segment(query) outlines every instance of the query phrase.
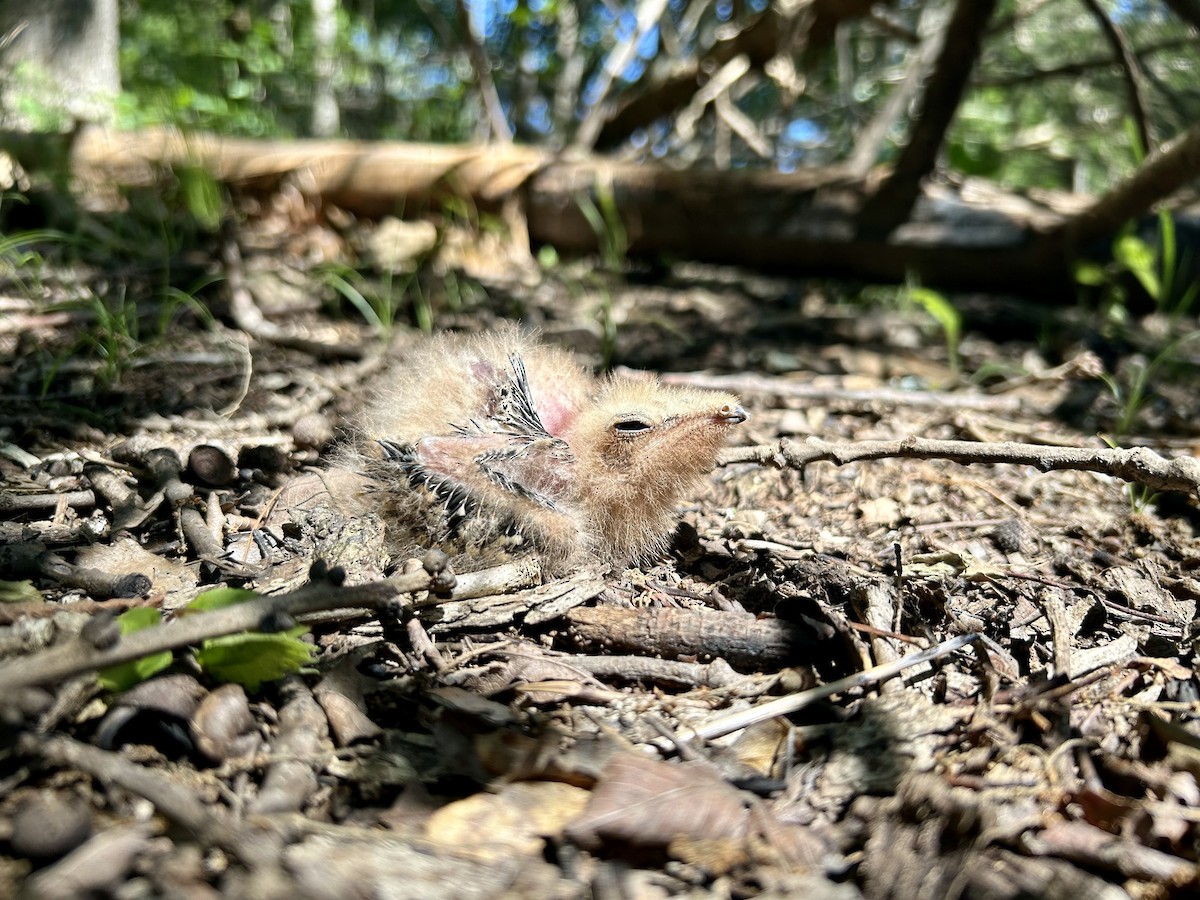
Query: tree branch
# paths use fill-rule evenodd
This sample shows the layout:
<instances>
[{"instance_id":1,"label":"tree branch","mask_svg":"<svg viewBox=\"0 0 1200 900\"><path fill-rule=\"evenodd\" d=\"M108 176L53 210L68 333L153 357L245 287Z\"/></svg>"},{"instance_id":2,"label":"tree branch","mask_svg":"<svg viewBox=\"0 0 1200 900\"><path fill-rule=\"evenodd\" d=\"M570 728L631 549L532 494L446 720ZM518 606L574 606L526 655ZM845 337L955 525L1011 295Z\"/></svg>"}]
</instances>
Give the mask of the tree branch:
<instances>
[{"instance_id":1,"label":"tree branch","mask_svg":"<svg viewBox=\"0 0 1200 900\"><path fill-rule=\"evenodd\" d=\"M1104 55L1044 69L1039 69L1012 75L983 76L977 77L974 83L980 87L1012 87L1039 82L1046 79L1062 77L1076 77L1097 69L1110 67L1115 64L1111 55ZM1146 44L1140 47L1132 48L1132 52L1139 62L1149 56L1166 51L1197 46L1197 37L1176 37Z\"/></svg>"},{"instance_id":2,"label":"tree branch","mask_svg":"<svg viewBox=\"0 0 1200 900\"><path fill-rule=\"evenodd\" d=\"M608 98L616 79L626 68L632 60L641 40L662 17L667 8L667 0L640 0L637 15L637 26L624 41L614 47L605 61L601 71L596 99L589 109L572 142L572 146L579 150L590 150L594 147L607 118L608 108Z\"/></svg>"},{"instance_id":3,"label":"tree branch","mask_svg":"<svg viewBox=\"0 0 1200 900\"><path fill-rule=\"evenodd\" d=\"M1147 113L1144 92L1141 82L1139 63L1123 33L1107 15L1097 0L1080 0L1096 21L1109 44L1121 69L1129 97L1130 111L1136 125L1144 154L1149 154L1156 146L1151 131Z\"/></svg>"},{"instance_id":4,"label":"tree branch","mask_svg":"<svg viewBox=\"0 0 1200 900\"><path fill-rule=\"evenodd\" d=\"M774 7L769 7L761 15L731 36L716 40L702 57L683 60L673 64L667 74L650 79L640 93L619 99L614 110L609 110L595 141L595 147L602 150L615 146L627 138L635 131L686 106L696 92L704 83L704 71L715 71L739 55L747 55L753 69L760 70L780 52L784 34L790 34L794 19L782 19ZM806 15L808 8L806 4L796 15Z\"/></svg>"},{"instance_id":5,"label":"tree branch","mask_svg":"<svg viewBox=\"0 0 1200 900\"><path fill-rule=\"evenodd\" d=\"M726 450L718 459L721 465L744 462L801 470L812 462L825 461L839 465L882 458L939 459L965 464L1020 464L1032 466L1043 472L1059 470L1084 470L1108 475L1160 491L1183 491L1200 499L1200 462L1192 457L1164 458L1148 448L1114 449L1092 449L1066 448L1010 442L987 443L949 440L929 440L910 437L901 440L831 443L812 438L801 445L786 439L776 444Z\"/></svg>"},{"instance_id":6,"label":"tree branch","mask_svg":"<svg viewBox=\"0 0 1200 900\"><path fill-rule=\"evenodd\" d=\"M512 143L513 134L503 110L497 89L491 75L491 67L479 36L473 24L470 12L464 0L455 0L455 8L470 63L477 80L492 135L502 143Z\"/></svg>"},{"instance_id":7,"label":"tree branch","mask_svg":"<svg viewBox=\"0 0 1200 900\"><path fill-rule=\"evenodd\" d=\"M1124 223L1145 213L1155 204L1163 200L1194 179L1200 168L1200 122L1156 153L1152 153L1142 165L1126 179L1077 215L1058 228L1058 235L1063 242L1062 253L1069 259L1077 255L1079 248L1096 239L1110 236L1118 231Z\"/></svg>"},{"instance_id":8,"label":"tree branch","mask_svg":"<svg viewBox=\"0 0 1200 900\"><path fill-rule=\"evenodd\" d=\"M919 29L920 41L915 50L909 54L908 65L903 80L893 88L886 101L869 123L860 131L853 151L847 163L847 168L851 175L858 178L865 178L879 158L881 150L894 123L902 118L943 50L946 22L939 7L928 7L922 15Z\"/></svg>"},{"instance_id":9,"label":"tree branch","mask_svg":"<svg viewBox=\"0 0 1200 900\"><path fill-rule=\"evenodd\" d=\"M986 27L998 0L957 0L945 32L944 43L925 91L920 112L909 139L889 177L864 204L858 215L858 235L867 239L884 239L899 225L908 220L920 193L922 181L934 168L939 150L963 96L972 69L979 55Z\"/></svg>"},{"instance_id":10,"label":"tree branch","mask_svg":"<svg viewBox=\"0 0 1200 900\"><path fill-rule=\"evenodd\" d=\"M177 649L209 639L238 632L257 630L266 617L284 615L294 618L328 609L351 607L373 609L384 607L401 594L429 590L431 576L422 572L363 585L339 587L324 583L309 585L288 594L264 597L205 613L180 617L160 626L125 635L113 646L102 650L83 640L71 641L48 649L33 656L15 659L0 666L0 697L12 696L14 692L31 686L63 680L84 673L135 660L157 652Z\"/></svg>"}]
</instances>

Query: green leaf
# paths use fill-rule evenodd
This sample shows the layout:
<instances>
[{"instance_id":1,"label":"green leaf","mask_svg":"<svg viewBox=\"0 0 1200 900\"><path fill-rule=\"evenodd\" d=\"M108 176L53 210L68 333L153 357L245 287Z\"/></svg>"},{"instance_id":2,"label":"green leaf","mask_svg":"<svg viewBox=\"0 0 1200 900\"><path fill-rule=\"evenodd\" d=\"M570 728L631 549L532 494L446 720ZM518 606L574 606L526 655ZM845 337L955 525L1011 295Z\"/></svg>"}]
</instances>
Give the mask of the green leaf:
<instances>
[{"instance_id":1,"label":"green leaf","mask_svg":"<svg viewBox=\"0 0 1200 900\"><path fill-rule=\"evenodd\" d=\"M207 591L199 595L190 602L185 609L184 614L216 610L258 598L260 595L251 590L222 587Z\"/></svg>"},{"instance_id":2,"label":"green leaf","mask_svg":"<svg viewBox=\"0 0 1200 900\"><path fill-rule=\"evenodd\" d=\"M0 603L31 603L44 601L44 597L29 580L19 581L6 581L0 580Z\"/></svg>"},{"instance_id":3,"label":"green leaf","mask_svg":"<svg viewBox=\"0 0 1200 900\"><path fill-rule=\"evenodd\" d=\"M121 614L117 619L122 636L156 626L161 623L162 616L160 611L153 607L135 607Z\"/></svg>"},{"instance_id":4,"label":"green leaf","mask_svg":"<svg viewBox=\"0 0 1200 900\"><path fill-rule=\"evenodd\" d=\"M906 291L909 299L921 306L943 329L951 368L957 372L958 368L958 349L961 339L961 315L944 295L931 289L920 287L911 287Z\"/></svg>"},{"instance_id":5,"label":"green leaf","mask_svg":"<svg viewBox=\"0 0 1200 900\"><path fill-rule=\"evenodd\" d=\"M176 173L187 209L198 222L207 230L214 231L219 227L224 210L224 199L220 185L208 171L198 166L182 166L177 169Z\"/></svg>"},{"instance_id":6,"label":"green leaf","mask_svg":"<svg viewBox=\"0 0 1200 900\"><path fill-rule=\"evenodd\" d=\"M378 330L385 330L385 326L374 306L358 289L340 274L334 271L327 271L324 276L326 283L355 307L370 326Z\"/></svg>"},{"instance_id":7,"label":"green leaf","mask_svg":"<svg viewBox=\"0 0 1200 900\"><path fill-rule=\"evenodd\" d=\"M132 661L105 668L98 673L98 680L102 687L113 692L122 692L162 671L171 664L173 657L171 651L161 651ZM122 636L156 626L161 622L161 612L153 607L137 607L126 611L116 619Z\"/></svg>"},{"instance_id":8,"label":"green leaf","mask_svg":"<svg viewBox=\"0 0 1200 900\"><path fill-rule=\"evenodd\" d=\"M1134 235L1126 235L1119 238L1114 242L1113 251L1114 257L1135 277L1150 296L1160 305L1162 286L1155 269L1155 251L1149 244Z\"/></svg>"},{"instance_id":9,"label":"green leaf","mask_svg":"<svg viewBox=\"0 0 1200 900\"><path fill-rule=\"evenodd\" d=\"M1074 279L1078 284L1097 287L1105 285L1109 280L1104 268L1099 263L1080 261L1075 263L1073 275Z\"/></svg>"},{"instance_id":10,"label":"green leaf","mask_svg":"<svg viewBox=\"0 0 1200 900\"><path fill-rule=\"evenodd\" d=\"M1135 164L1140 166L1147 154L1147 149L1142 142L1141 135L1132 117L1125 117L1123 121L1123 126L1133 154Z\"/></svg>"},{"instance_id":11,"label":"green leaf","mask_svg":"<svg viewBox=\"0 0 1200 900\"><path fill-rule=\"evenodd\" d=\"M195 655L197 661L206 672L221 681L239 683L253 693L263 682L275 680L298 671L313 660L315 648L297 638L308 629L304 626L299 626L282 633L270 634L248 632L207 640Z\"/></svg>"},{"instance_id":12,"label":"green leaf","mask_svg":"<svg viewBox=\"0 0 1200 900\"><path fill-rule=\"evenodd\" d=\"M994 175L1000 168L1004 160L1001 151L994 145L988 142L966 141L964 142L955 142L950 145L948 157L951 166L965 174L981 177Z\"/></svg>"},{"instance_id":13,"label":"green leaf","mask_svg":"<svg viewBox=\"0 0 1200 900\"><path fill-rule=\"evenodd\" d=\"M1173 216L1170 210L1163 208L1158 210L1159 234L1161 257L1161 270L1163 278L1163 302L1171 299L1174 278L1177 271L1177 247L1175 223Z\"/></svg>"}]
</instances>

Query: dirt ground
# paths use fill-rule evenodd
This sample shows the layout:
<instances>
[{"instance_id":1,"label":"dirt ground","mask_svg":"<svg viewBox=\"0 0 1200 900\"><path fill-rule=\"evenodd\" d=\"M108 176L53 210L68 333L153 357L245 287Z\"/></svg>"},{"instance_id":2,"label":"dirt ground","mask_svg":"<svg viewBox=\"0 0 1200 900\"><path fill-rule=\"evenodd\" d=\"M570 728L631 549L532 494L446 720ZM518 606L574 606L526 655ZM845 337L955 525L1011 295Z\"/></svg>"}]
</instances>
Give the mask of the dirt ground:
<instances>
[{"instance_id":1,"label":"dirt ground","mask_svg":"<svg viewBox=\"0 0 1200 900\"><path fill-rule=\"evenodd\" d=\"M5 701L0 779L0 891L30 896L465 897L1170 897L1197 891L1200 755L1194 625L1199 594L1195 497L1144 492L1097 472L891 458L794 468L730 461L681 510L672 553L635 571L582 572L545 586L515 565L467 595L424 590L382 603L373 583L402 571L429 588L422 566L387 560L379 522L307 502L280 515L280 491L326 469L358 398L419 335L401 323L391 347L372 338L361 320L317 302L330 292L248 251L245 262L254 301L287 334L249 338L222 307L207 325L182 309L163 339L144 341L120 364L81 340L95 313L52 303L62 283L8 293L0 338L0 578L14 583L0 607L0 689ZM1085 448L1148 446L1174 458L1197 452L1196 372L1184 353L1162 360L1163 323L1145 322L1112 339L1088 313L1046 314L1004 297L953 297L967 324L956 371L940 331L918 310L840 302L854 288L683 265L616 278L571 263L552 273L427 273L421 281L437 327L476 330L515 317L588 362L659 371L664 380L735 391L752 416L734 438L739 447L930 438ZM314 655L303 671L249 690L221 682L177 641L171 665L124 694L95 685L97 662L125 644L110 615L138 606L173 613L216 584L321 600L249 621L276 635L303 620Z\"/></svg>"}]
</instances>

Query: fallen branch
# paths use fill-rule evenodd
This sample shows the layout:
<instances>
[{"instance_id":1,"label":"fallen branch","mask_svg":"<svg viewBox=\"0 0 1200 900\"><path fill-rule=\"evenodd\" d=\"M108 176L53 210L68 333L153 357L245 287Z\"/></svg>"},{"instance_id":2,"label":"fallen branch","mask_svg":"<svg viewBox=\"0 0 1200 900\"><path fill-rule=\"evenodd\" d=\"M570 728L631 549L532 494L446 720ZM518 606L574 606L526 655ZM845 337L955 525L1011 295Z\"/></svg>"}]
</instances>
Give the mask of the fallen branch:
<instances>
[{"instance_id":1,"label":"fallen branch","mask_svg":"<svg viewBox=\"0 0 1200 900\"><path fill-rule=\"evenodd\" d=\"M260 630L264 622L294 620L305 622L323 618L320 613L358 609L382 610L400 601L416 612L425 606L475 598L527 586L540 580L540 565L532 558L457 577L433 556L426 559L426 570L360 585L343 586L327 581L314 583L288 593L260 598L206 612L178 617L164 625L124 635L112 646L100 647L82 637L30 656L19 657L0 665L0 701L17 697L24 688L60 681L164 651L175 650L213 638L246 631ZM426 591L437 593L437 599L424 597Z\"/></svg>"},{"instance_id":2,"label":"fallen branch","mask_svg":"<svg viewBox=\"0 0 1200 900\"><path fill-rule=\"evenodd\" d=\"M44 737L30 735L22 745L23 752L31 756L37 756L54 765L82 770L104 784L115 785L150 801L157 811L206 846L217 846L253 867L277 866L281 842L269 829L243 824L221 810L205 804L192 786L171 780L167 776L131 761L113 752L103 750L60 735Z\"/></svg>"},{"instance_id":3,"label":"fallen branch","mask_svg":"<svg viewBox=\"0 0 1200 900\"><path fill-rule=\"evenodd\" d=\"M794 713L808 706L852 689L865 687L891 679L909 668L930 663L974 643L977 653L982 653L977 642L984 640L981 634L969 633L950 638L926 650L892 661L808 690L775 698L751 708L722 715L693 730L687 737L703 741L712 740L774 718ZM668 737L656 739L653 744L663 751L674 749L679 743Z\"/></svg>"},{"instance_id":4,"label":"fallen branch","mask_svg":"<svg viewBox=\"0 0 1200 900\"><path fill-rule=\"evenodd\" d=\"M167 650L174 650L220 636L259 629L265 619L284 617L301 619L307 614L335 608L384 608L402 595L433 589L441 576L421 572L366 584L346 587L325 583L312 584L287 594L263 597L209 612L179 617L161 626L125 635L111 647L100 648L82 639L71 641L31 656L16 658L0 666L0 697L10 697L24 688L60 681Z\"/></svg>"},{"instance_id":5,"label":"fallen branch","mask_svg":"<svg viewBox=\"0 0 1200 900\"><path fill-rule=\"evenodd\" d=\"M1192 180L1200 165L1200 123L1196 123L1149 156L1145 162L1126 178L1074 217L1067 220L1054 231L1059 239L1064 239L1063 258L1070 258L1089 243L1115 234L1123 224L1144 214L1156 204L1166 199Z\"/></svg>"},{"instance_id":6,"label":"fallen branch","mask_svg":"<svg viewBox=\"0 0 1200 900\"><path fill-rule=\"evenodd\" d=\"M665 373L659 377L663 383L744 394L759 393L781 398L807 400L811 402L870 408L882 405L909 408L936 408L954 410L973 410L1017 416L1030 413L1029 404L1019 398L938 391L906 390L882 387L874 389L853 389L836 386L818 385L776 377L748 373L744 374L720 375L701 372ZM618 368L618 374L634 373L638 370Z\"/></svg>"},{"instance_id":7,"label":"fallen branch","mask_svg":"<svg viewBox=\"0 0 1200 900\"><path fill-rule=\"evenodd\" d=\"M1132 117L1144 152L1149 153L1155 146L1149 120L1140 62L1123 32L1105 12L1098 0L1082 0L1083 4L1094 19L1112 50L1125 82Z\"/></svg>"},{"instance_id":8,"label":"fallen branch","mask_svg":"<svg viewBox=\"0 0 1200 900\"><path fill-rule=\"evenodd\" d=\"M761 672L813 658L826 638L803 625L769 617L761 619L749 613L724 612L714 615L706 610L661 608L629 609L607 606L571 609L564 616L566 637L576 648L591 652L621 652L648 657L722 659L732 668Z\"/></svg>"},{"instance_id":9,"label":"fallen branch","mask_svg":"<svg viewBox=\"0 0 1200 900\"><path fill-rule=\"evenodd\" d=\"M1064 448L1014 442L987 443L966 441L921 439L910 437L899 440L830 443L812 437L802 444L785 439L776 444L728 449L718 459L719 466L747 462L801 470L811 463L824 461L839 465L882 458L940 459L963 464L1019 464L1033 466L1043 472L1059 470L1080 470L1096 472L1146 486L1156 491L1182 491L1200 498L1200 461L1188 456L1168 459L1145 447L1109 449Z\"/></svg>"}]
</instances>

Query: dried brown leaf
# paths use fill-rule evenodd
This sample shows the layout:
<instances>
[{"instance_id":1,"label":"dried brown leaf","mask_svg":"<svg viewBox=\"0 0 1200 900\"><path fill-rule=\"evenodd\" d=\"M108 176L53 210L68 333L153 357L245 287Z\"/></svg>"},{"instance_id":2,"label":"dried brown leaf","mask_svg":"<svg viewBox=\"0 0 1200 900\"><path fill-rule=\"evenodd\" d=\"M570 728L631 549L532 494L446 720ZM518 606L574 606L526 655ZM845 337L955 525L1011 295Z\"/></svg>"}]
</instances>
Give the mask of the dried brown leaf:
<instances>
[{"instance_id":1,"label":"dried brown leaf","mask_svg":"<svg viewBox=\"0 0 1200 900\"><path fill-rule=\"evenodd\" d=\"M442 807L430 817L426 827L426 836L432 841L485 860L503 860L515 854L536 855L541 853L546 838L560 836L567 822L578 816L587 801L588 793L581 788L555 782L523 782L506 786L497 794L480 793Z\"/></svg>"},{"instance_id":2,"label":"dried brown leaf","mask_svg":"<svg viewBox=\"0 0 1200 900\"><path fill-rule=\"evenodd\" d=\"M678 839L701 841L744 837L747 832L748 814L743 794L721 779L709 764L702 762L671 764L644 758L633 754L619 754L608 763L586 809L567 829L567 837L588 849L596 849L608 841L646 847L664 847Z\"/></svg>"}]
</instances>

